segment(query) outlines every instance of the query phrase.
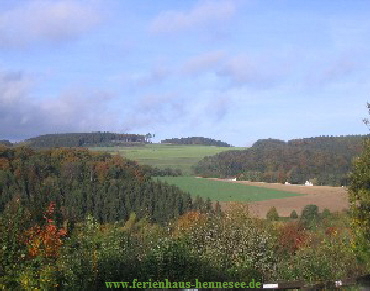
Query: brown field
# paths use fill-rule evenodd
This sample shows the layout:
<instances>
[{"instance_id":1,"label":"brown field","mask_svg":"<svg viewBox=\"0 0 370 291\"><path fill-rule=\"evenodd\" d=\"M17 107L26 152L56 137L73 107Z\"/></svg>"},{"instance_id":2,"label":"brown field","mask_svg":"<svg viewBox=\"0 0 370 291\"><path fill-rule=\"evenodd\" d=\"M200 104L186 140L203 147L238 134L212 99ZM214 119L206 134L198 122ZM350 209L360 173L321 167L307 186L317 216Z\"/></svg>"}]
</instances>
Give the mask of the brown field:
<instances>
[{"instance_id":1,"label":"brown field","mask_svg":"<svg viewBox=\"0 0 370 291\"><path fill-rule=\"evenodd\" d=\"M320 211L326 208L333 212L340 211L344 209L348 209L349 206L347 198L347 189L342 187L320 186L304 186L288 185L277 183L251 182L243 181L231 182L232 183L239 183L254 186L277 189L278 190L293 192L301 194L307 194L304 196L299 196L289 197L282 199L274 199L263 201L257 201L249 204L249 208L252 213L260 217L266 217L266 214L272 206L276 207L280 216L287 217L294 209L299 215L305 205L314 204L318 206ZM228 203L221 203L222 207L225 209ZM213 179L216 180L224 180L222 179Z\"/></svg>"}]
</instances>

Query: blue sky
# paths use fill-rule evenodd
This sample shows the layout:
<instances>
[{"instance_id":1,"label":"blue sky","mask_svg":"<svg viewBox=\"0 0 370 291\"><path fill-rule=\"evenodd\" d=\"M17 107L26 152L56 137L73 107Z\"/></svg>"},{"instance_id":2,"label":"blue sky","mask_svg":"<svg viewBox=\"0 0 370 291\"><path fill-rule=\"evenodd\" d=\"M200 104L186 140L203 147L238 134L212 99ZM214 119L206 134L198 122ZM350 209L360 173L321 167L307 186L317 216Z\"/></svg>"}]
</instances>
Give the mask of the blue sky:
<instances>
[{"instance_id":1,"label":"blue sky","mask_svg":"<svg viewBox=\"0 0 370 291\"><path fill-rule=\"evenodd\" d=\"M260 138L276 138L284 140L324 135L365 134L369 132L362 120L367 114L366 104L370 99L370 1L318 1L216 0L209 1L131 0L58 0L40 1L24 0L20 1L0 1L0 139L20 140L45 133L88 132L95 130L107 130L113 132L156 133L155 142L165 138L199 136L220 139L236 146L248 146Z\"/></svg>"}]
</instances>

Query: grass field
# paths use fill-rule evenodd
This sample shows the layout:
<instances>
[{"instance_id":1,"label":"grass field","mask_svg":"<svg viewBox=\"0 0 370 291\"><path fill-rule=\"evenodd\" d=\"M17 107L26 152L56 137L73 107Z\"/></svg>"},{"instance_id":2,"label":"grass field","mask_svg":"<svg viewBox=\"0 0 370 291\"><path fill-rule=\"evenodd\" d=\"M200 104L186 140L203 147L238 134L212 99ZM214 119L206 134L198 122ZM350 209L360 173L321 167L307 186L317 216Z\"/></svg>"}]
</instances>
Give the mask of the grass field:
<instances>
[{"instance_id":1,"label":"grass field","mask_svg":"<svg viewBox=\"0 0 370 291\"><path fill-rule=\"evenodd\" d=\"M254 186L250 186L243 184L234 183L191 177L158 177L159 181L165 181L168 183L177 185L181 189L188 192L193 196L209 197L213 201L234 201L247 202L260 201L274 199L280 199L293 196L299 196L303 194L294 193L286 191L282 191Z\"/></svg>"},{"instance_id":2,"label":"grass field","mask_svg":"<svg viewBox=\"0 0 370 291\"><path fill-rule=\"evenodd\" d=\"M185 175L192 175L191 167L206 156L211 156L223 151L238 150L244 150L247 148L241 147L216 147L212 146L190 145L155 144L147 144L143 147L93 147L88 149L95 151L106 151L114 154L118 154L133 160L137 161L141 164L154 166L162 169L167 168L175 169L177 168L182 170Z\"/></svg>"}]
</instances>

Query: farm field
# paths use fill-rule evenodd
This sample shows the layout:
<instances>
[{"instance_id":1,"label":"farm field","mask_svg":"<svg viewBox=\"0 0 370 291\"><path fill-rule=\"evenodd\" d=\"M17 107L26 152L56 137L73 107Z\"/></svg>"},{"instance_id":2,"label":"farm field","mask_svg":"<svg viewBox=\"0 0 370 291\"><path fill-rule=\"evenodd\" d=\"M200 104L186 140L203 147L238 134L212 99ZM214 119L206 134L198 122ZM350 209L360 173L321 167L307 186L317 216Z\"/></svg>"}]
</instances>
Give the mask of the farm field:
<instances>
[{"instance_id":1,"label":"farm field","mask_svg":"<svg viewBox=\"0 0 370 291\"><path fill-rule=\"evenodd\" d=\"M220 147L196 145L151 144L147 144L143 147L92 147L88 150L95 151L106 151L112 154L118 154L120 155L136 161L140 164L149 165L163 169L166 168L176 169L177 168L182 170L185 175L192 175L191 167L206 156L211 156L223 151L238 150L245 150L245 147Z\"/></svg>"},{"instance_id":2,"label":"farm field","mask_svg":"<svg viewBox=\"0 0 370 291\"><path fill-rule=\"evenodd\" d=\"M267 212L272 206L276 207L280 216L288 216L295 209L299 214L306 204L314 204L318 206L320 211L326 208L333 212L340 211L349 207L346 188L326 186L303 186L287 185L276 183L250 182L244 181L237 181L235 182L228 182L226 183L242 185L250 187L253 186L265 189L272 189L282 191L286 191L294 193L305 194L301 196L284 197L284 199L274 199L263 201L257 201L250 203L249 208L252 213L260 217L266 217ZM221 203L223 208L227 207L227 203ZM210 179L213 180L223 180L221 179Z\"/></svg>"},{"instance_id":3,"label":"farm field","mask_svg":"<svg viewBox=\"0 0 370 291\"><path fill-rule=\"evenodd\" d=\"M234 183L229 183L221 180L217 181L193 177L158 177L159 181L164 181L170 184L175 184L181 189L188 192L193 196L209 197L213 201L232 201L247 202L260 201L272 199L277 200L287 197L300 196L304 194L293 193L289 191L284 191L273 189L264 188L256 186L251 186Z\"/></svg>"}]
</instances>

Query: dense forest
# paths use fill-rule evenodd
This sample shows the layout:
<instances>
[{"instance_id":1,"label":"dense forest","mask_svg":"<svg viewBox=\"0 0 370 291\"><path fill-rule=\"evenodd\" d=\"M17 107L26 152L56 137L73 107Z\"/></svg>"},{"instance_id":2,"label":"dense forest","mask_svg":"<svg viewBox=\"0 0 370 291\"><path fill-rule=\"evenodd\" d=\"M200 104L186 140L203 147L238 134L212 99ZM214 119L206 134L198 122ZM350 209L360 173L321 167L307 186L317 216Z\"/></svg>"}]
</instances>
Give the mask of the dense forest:
<instances>
[{"instance_id":1,"label":"dense forest","mask_svg":"<svg viewBox=\"0 0 370 291\"><path fill-rule=\"evenodd\" d=\"M41 151L35 151L26 147L8 147L0 146L0 214L8 203L15 199L19 199L23 205L31 209L33 213L41 213L40 209L44 209L52 200L56 205L57 222L66 221L77 222L83 219L87 214L91 214L101 223L127 220L130 214L135 212L138 218L146 217L153 222L163 223L190 210L209 210L211 206L210 201L204 201L200 198L193 200L188 193L182 191L175 186L162 183L152 179L151 174L161 175L158 171L148 166L142 167L135 162L118 156L112 156L107 153L96 153L83 149L57 149ZM34 217L38 222L41 217Z\"/></svg>"},{"instance_id":2,"label":"dense forest","mask_svg":"<svg viewBox=\"0 0 370 291\"><path fill-rule=\"evenodd\" d=\"M254 143L252 147L244 151L231 151L223 152L211 157L206 157L197 164L194 168L194 172L198 175L206 177L220 177L235 176L240 180L272 182L284 183L285 181L300 184L310 179L316 185L331 185L336 186L347 185L348 181L348 176L353 158L361 152L362 148L362 141L365 136L358 135L337 137L324 136L313 138L297 139L286 141L275 139L261 139Z\"/></svg>"},{"instance_id":3,"label":"dense forest","mask_svg":"<svg viewBox=\"0 0 370 291\"><path fill-rule=\"evenodd\" d=\"M209 138L199 137L190 137L186 138L177 138L165 139L160 142L163 143L182 144L196 144L209 146L226 147L231 147L231 145L221 141Z\"/></svg>"},{"instance_id":4,"label":"dense forest","mask_svg":"<svg viewBox=\"0 0 370 291\"><path fill-rule=\"evenodd\" d=\"M305 287L312 289L334 288L334 281L350 279L354 291L360 287L361 278L367 278L370 268L368 209L370 140L366 151L353 165L355 170L350 178L350 188L351 212L332 213L327 209L320 211L316 205L306 205L300 213L293 211L289 218L280 218L277 209L272 206L265 219L253 217L246 204L229 203L223 213L218 202L212 207L209 200L205 201L198 197L194 199L176 187L154 181L152 177L153 169L139 166L133 161L103 153L90 152L83 148L59 149L36 151L26 147L0 147L0 290L102 290L108 288L134 288L133 282L153 282L148 288L168 287L155 285L156 281L171 282L171 288L194 288L184 282L227 282L233 284L237 282L256 283L302 281ZM298 154L301 149L278 140L259 140L253 147L256 153L263 150L273 153L276 147L283 153L296 148ZM318 151L318 157L325 158L326 151ZM321 282L330 279L328 285Z\"/></svg>"},{"instance_id":5,"label":"dense forest","mask_svg":"<svg viewBox=\"0 0 370 291\"><path fill-rule=\"evenodd\" d=\"M75 147L114 146L143 146L148 140L146 135L134 134L121 134L106 132L99 132L85 133L76 133L54 134L47 134L25 140L25 144L33 148L41 148L64 147Z\"/></svg>"}]
</instances>

